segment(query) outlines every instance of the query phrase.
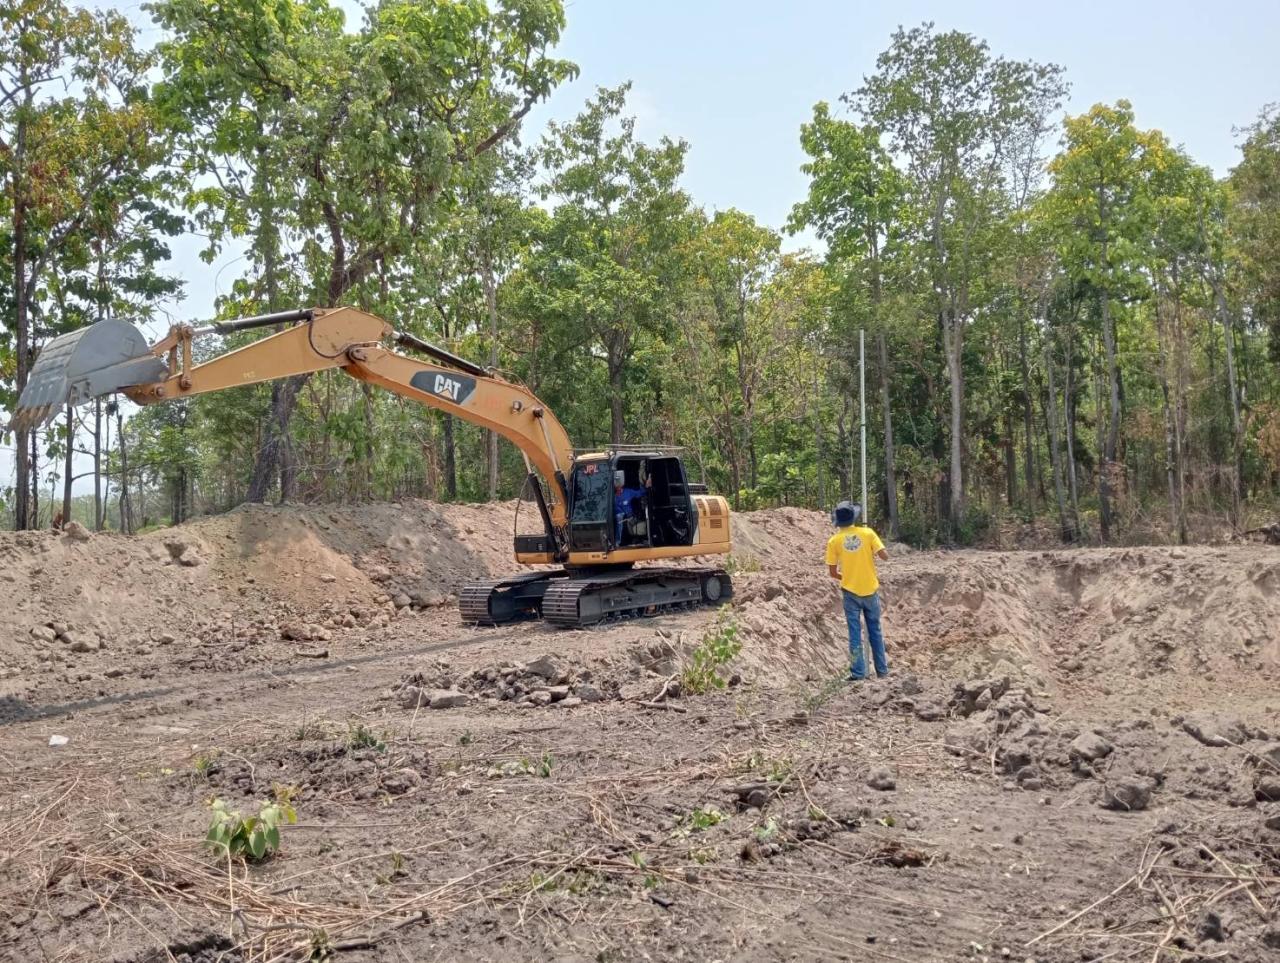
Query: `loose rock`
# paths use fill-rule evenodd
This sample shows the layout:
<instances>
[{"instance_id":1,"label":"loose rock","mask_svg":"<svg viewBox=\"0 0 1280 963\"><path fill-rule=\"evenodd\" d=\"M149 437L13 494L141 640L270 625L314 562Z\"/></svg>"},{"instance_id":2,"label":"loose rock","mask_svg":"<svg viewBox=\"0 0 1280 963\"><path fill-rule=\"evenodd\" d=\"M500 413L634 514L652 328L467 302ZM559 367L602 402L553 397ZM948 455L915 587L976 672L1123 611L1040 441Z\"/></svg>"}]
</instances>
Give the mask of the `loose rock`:
<instances>
[{"instance_id":1,"label":"loose rock","mask_svg":"<svg viewBox=\"0 0 1280 963\"><path fill-rule=\"evenodd\" d=\"M562 684L567 681L568 673L560 662L550 655L543 655L524 666L525 672L539 676L554 685Z\"/></svg>"},{"instance_id":2,"label":"loose rock","mask_svg":"<svg viewBox=\"0 0 1280 963\"><path fill-rule=\"evenodd\" d=\"M1093 732L1085 732L1078 736L1070 745L1068 750L1070 757L1074 760L1081 760L1092 762L1104 758L1112 752L1113 748L1112 744L1104 738Z\"/></svg>"},{"instance_id":3,"label":"loose rock","mask_svg":"<svg viewBox=\"0 0 1280 963\"><path fill-rule=\"evenodd\" d=\"M881 791L888 791L896 789L896 780L892 771L886 768L878 768L871 771L867 780L867 784L870 788Z\"/></svg>"},{"instance_id":4,"label":"loose rock","mask_svg":"<svg viewBox=\"0 0 1280 963\"><path fill-rule=\"evenodd\" d=\"M1104 808L1119 811L1137 811L1144 810L1149 806L1151 795L1151 786L1145 778L1134 776L1111 779L1104 785L1099 804Z\"/></svg>"},{"instance_id":5,"label":"loose rock","mask_svg":"<svg viewBox=\"0 0 1280 963\"><path fill-rule=\"evenodd\" d=\"M443 709L463 707L470 705L472 698L471 694L455 690L434 690L430 694L428 706L432 709Z\"/></svg>"}]
</instances>

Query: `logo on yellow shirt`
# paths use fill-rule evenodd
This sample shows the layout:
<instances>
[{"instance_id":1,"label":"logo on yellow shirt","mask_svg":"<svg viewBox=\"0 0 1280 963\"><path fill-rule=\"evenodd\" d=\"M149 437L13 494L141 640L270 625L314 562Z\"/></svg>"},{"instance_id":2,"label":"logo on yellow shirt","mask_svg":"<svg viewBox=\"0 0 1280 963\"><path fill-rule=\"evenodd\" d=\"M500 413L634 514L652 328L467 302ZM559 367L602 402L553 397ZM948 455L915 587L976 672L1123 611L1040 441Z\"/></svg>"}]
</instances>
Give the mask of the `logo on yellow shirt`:
<instances>
[{"instance_id":1,"label":"logo on yellow shirt","mask_svg":"<svg viewBox=\"0 0 1280 963\"><path fill-rule=\"evenodd\" d=\"M843 542L843 548L847 551L856 551L861 548L862 542L859 536L855 534L849 534L844 537Z\"/></svg>"}]
</instances>

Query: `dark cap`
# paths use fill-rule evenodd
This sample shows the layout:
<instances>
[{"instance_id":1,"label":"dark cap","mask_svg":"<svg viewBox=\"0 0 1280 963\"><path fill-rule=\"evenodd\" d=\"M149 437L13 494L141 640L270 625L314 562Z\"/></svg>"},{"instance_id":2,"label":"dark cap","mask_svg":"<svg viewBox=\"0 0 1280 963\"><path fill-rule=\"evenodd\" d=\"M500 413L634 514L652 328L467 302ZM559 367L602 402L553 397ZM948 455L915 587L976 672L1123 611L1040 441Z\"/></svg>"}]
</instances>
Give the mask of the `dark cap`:
<instances>
[{"instance_id":1,"label":"dark cap","mask_svg":"<svg viewBox=\"0 0 1280 963\"><path fill-rule=\"evenodd\" d=\"M833 513L833 521L838 527L842 527L854 524L860 516L861 512L861 507L848 501L841 501L836 507Z\"/></svg>"}]
</instances>

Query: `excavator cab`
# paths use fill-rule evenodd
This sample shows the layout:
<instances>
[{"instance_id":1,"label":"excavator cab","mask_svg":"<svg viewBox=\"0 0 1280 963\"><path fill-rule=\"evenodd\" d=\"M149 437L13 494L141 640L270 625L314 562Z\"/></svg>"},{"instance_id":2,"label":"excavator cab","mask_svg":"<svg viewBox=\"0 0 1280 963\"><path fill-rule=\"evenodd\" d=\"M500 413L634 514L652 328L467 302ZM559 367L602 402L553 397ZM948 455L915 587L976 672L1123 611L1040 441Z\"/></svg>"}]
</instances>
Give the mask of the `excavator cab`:
<instances>
[{"instance_id":1,"label":"excavator cab","mask_svg":"<svg viewBox=\"0 0 1280 963\"><path fill-rule=\"evenodd\" d=\"M570 550L595 552L687 546L694 544L697 530L697 512L691 497L692 493L680 456L660 451L615 451L582 456L575 463L570 488ZM626 505L618 504L615 497L615 480L620 477L628 498Z\"/></svg>"}]
</instances>

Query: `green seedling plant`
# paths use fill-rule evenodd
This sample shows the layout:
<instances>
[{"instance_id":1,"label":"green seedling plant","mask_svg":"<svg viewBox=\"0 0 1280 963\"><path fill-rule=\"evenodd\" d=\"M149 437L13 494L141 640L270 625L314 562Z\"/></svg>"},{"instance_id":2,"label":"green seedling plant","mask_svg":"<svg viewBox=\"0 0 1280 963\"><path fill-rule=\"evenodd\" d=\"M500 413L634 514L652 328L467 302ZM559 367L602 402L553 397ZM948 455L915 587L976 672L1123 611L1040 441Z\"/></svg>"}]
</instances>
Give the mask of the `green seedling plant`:
<instances>
[{"instance_id":1,"label":"green seedling plant","mask_svg":"<svg viewBox=\"0 0 1280 963\"><path fill-rule=\"evenodd\" d=\"M687 814L675 831L676 836L687 836L695 832L702 832L722 822L728 818L726 814L713 807L702 807Z\"/></svg>"},{"instance_id":2,"label":"green seedling plant","mask_svg":"<svg viewBox=\"0 0 1280 963\"><path fill-rule=\"evenodd\" d=\"M693 694L705 694L712 691L724 689L728 682L719 671L731 662L740 652L742 647L736 622L731 616L725 616L722 609L722 615L691 654L689 663L681 674L682 691Z\"/></svg>"},{"instance_id":3,"label":"green seedling plant","mask_svg":"<svg viewBox=\"0 0 1280 963\"><path fill-rule=\"evenodd\" d=\"M278 798L274 802L262 804L256 816L245 816L233 809L222 799L212 801L212 821L205 838L206 845L219 855L258 862L278 852L281 842L280 829L282 825L297 823L296 812L288 798Z\"/></svg>"},{"instance_id":4,"label":"green seedling plant","mask_svg":"<svg viewBox=\"0 0 1280 963\"><path fill-rule=\"evenodd\" d=\"M846 676L842 673L828 679L816 690L805 693L802 699L802 706L804 711L811 716L830 702L846 685Z\"/></svg>"},{"instance_id":5,"label":"green seedling plant","mask_svg":"<svg viewBox=\"0 0 1280 963\"><path fill-rule=\"evenodd\" d=\"M218 759L219 754L218 750L214 749L197 755L193 761L193 767L196 775L201 779L207 780L219 768Z\"/></svg>"},{"instance_id":6,"label":"green seedling plant","mask_svg":"<svg viewBox=\"0 0 1280 963\"><path fill-rule=\"evenodd\" d=\"M348 748L354 750L369 748L379 752L385 751L387 747L385 740L362 723L354 723L349 726L347 740Z\"/></svg>"},{"instance_id":7,"label":"green seedling plant","mask_svg":"<svg viewBox=\"0 0 1280 963\"><path fill-rule=\"evenodd\" d=\"M779 823L775 817L770 816L764 823L755 827L754 832L757 839L762 842L768 841L778 834L779 828Z\"/></svg>"}]
</instances>

